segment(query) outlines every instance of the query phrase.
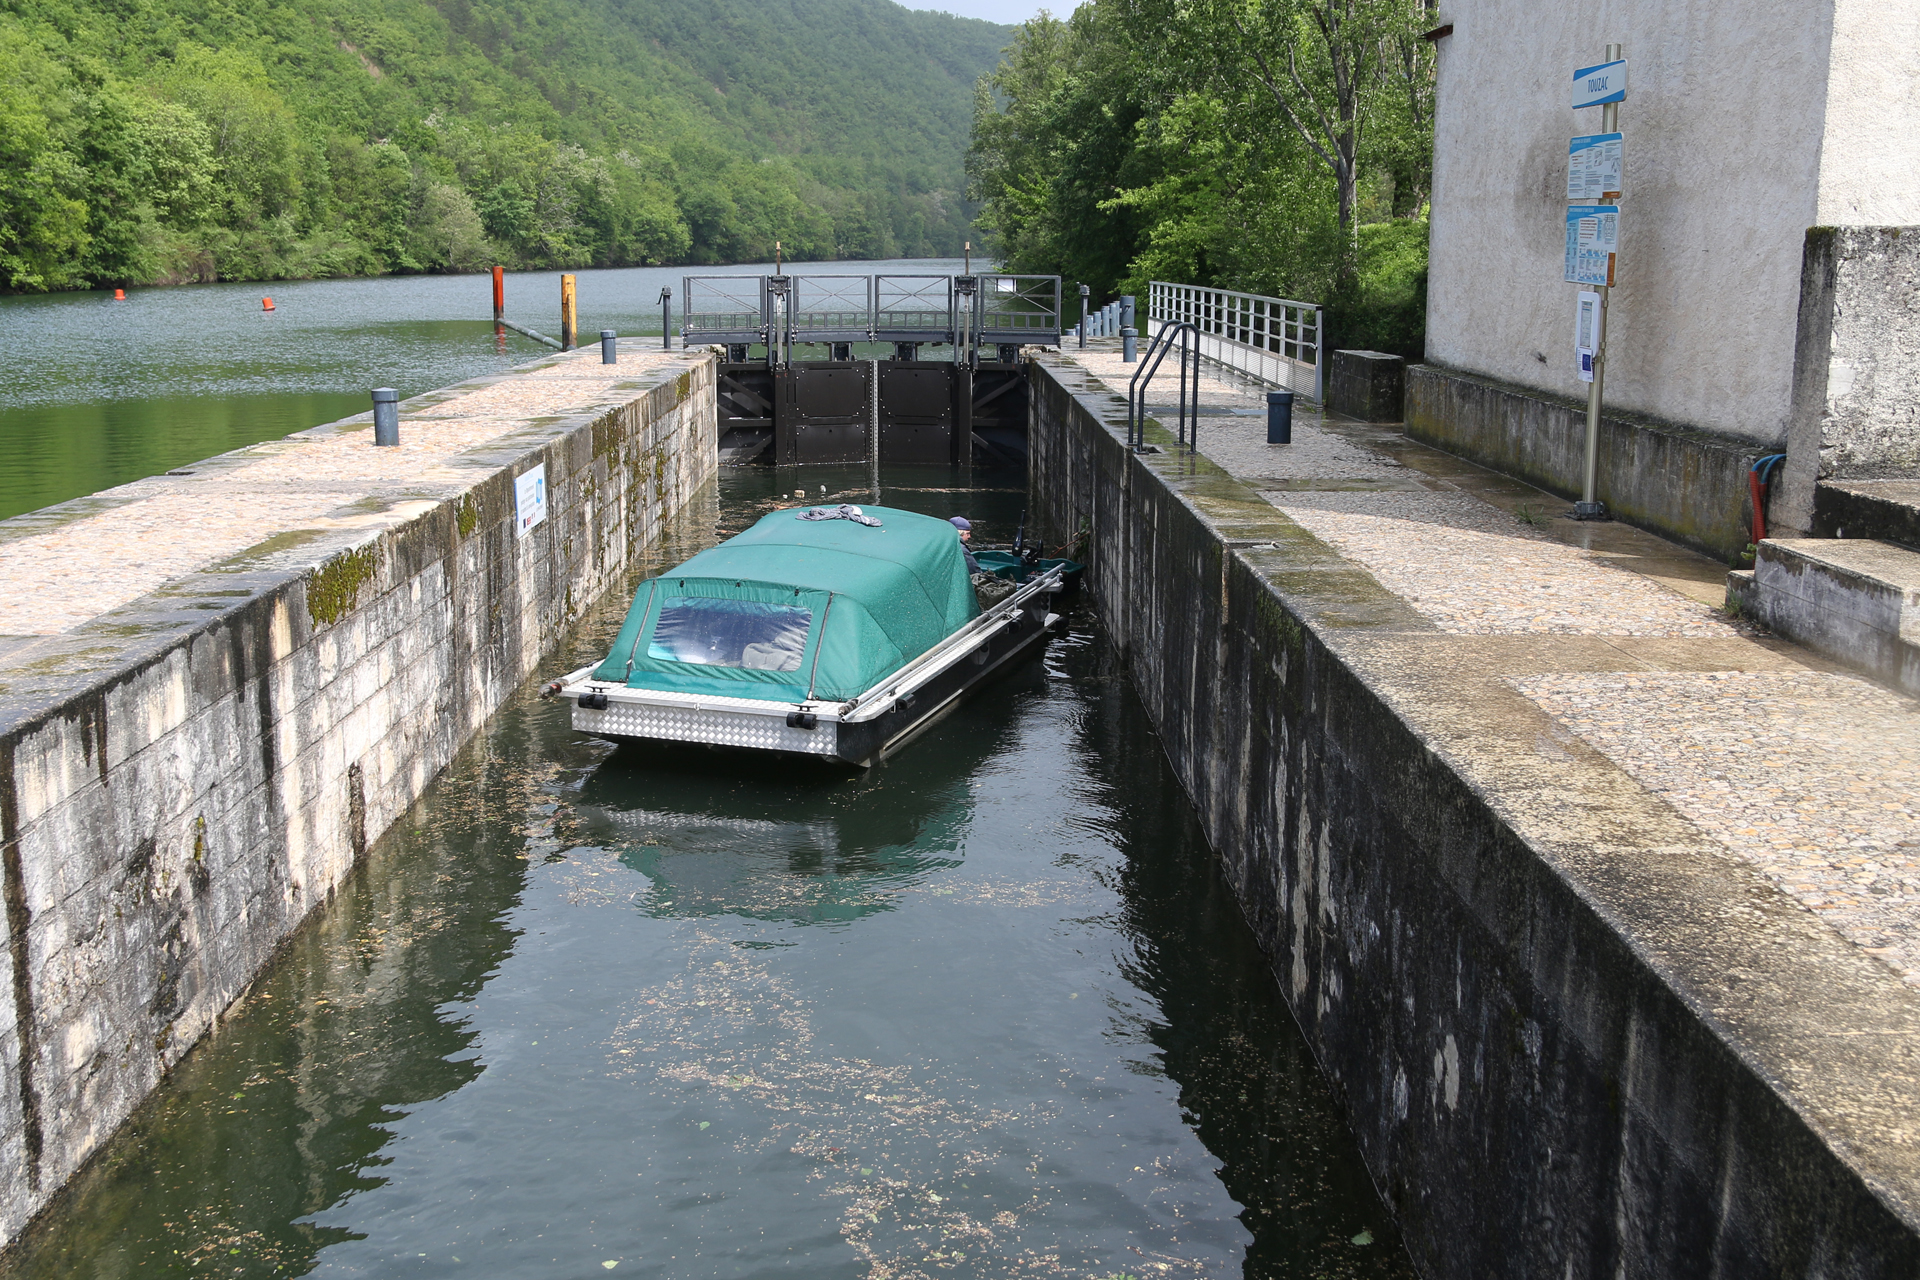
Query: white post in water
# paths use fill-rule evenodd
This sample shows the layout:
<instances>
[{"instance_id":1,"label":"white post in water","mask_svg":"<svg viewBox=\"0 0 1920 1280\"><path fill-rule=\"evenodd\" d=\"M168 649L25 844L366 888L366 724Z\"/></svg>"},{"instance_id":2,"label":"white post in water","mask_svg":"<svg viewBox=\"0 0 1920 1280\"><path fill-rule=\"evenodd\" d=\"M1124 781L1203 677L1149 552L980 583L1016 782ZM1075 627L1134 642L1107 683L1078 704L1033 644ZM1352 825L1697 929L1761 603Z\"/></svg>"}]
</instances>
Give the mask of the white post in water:
<instances>
[{"instance_id":1,"label":"white post in water","mask_svg":"<svg viewBox=\"0 0 1920 1280\"><path fill-rule=\"evenodd\" d=\"M1601 106L1601 134L1572 140L1569 151L1567 242L1567 280L1593 289L1598 295L1597 315L1593 319L1591 370L1587 412L1582 495L1571 513L1576 520L1608 520L1606 505L1597 499L1598 442L1603 401L1608 302L1617 255L1623 147L1618 136L1618 105L1626 93L1626 74L1623 45L1608 44L1601 66L1576 70L1573 88L1573 107ZM1597 199L1597 205L1572 203Z\"/></svg>"}]
</instances>

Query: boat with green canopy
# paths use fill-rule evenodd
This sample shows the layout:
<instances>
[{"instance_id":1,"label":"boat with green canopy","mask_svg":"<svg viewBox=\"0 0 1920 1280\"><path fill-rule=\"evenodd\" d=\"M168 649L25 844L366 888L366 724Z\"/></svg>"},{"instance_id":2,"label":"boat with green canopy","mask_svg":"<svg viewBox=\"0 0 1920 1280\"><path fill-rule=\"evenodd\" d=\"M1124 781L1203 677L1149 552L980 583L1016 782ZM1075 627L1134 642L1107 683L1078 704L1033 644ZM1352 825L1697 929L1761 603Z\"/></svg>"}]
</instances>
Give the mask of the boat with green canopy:
<instances>
[{"instance_id":1,"label":"boat with green canopy","mask_svg":"<svg viewBox=\"0 0 1920 1280\"><path fill-rule=\"evenodd\" d=\"M987 610L980 609L956 529L947 521L895 508L842 506L776 510L747 530L641 586L607 657L552 684L549 693L572 701L575 729L610 739L695 743L806 755L865 767L895 749L962 695L1040 641L1059 620L1049 608L1063 581L1060 570L1038 572Z\"/></svg>"}]
</instances>

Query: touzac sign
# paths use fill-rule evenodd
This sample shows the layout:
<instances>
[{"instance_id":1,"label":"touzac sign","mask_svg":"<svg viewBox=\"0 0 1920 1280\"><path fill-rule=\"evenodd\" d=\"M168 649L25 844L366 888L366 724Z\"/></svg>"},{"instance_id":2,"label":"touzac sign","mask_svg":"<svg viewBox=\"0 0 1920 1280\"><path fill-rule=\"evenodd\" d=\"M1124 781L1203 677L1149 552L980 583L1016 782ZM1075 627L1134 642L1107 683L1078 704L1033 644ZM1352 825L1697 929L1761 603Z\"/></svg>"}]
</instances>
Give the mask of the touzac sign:
<instances>
[{"instance_id":1,"label":"touzac sign","mask_svg":"<svg viewBox=\"0 0 1920 1280\"><path fill-rule=\"evenodd\" d=\"M1625 101L1627 86L1627 63L1625 59L1614 61L1576 70L1573 75L1572 105L1575 109Z\"/></svg>"}]
</instances>

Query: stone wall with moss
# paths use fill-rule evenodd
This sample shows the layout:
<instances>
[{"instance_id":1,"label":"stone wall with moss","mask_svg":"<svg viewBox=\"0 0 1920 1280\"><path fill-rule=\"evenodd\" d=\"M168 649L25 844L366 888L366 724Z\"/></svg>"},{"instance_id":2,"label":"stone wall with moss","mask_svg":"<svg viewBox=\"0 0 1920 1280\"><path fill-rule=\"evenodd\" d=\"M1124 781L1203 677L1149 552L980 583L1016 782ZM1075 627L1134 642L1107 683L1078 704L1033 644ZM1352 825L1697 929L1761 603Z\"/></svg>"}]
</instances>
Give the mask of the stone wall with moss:
<instances>
[{"instance_id":1,"label":"stone wall with moss","mask_svg":"<svg viewBox=\"0 0 1920 1280\"><path fill-rule=\"evenodd\" d=\"M717 465L713 359L705 352L659 357L589 414L556 419L537 407L486 444L457 455L454 482L416 483L329 531L283 532L116 615L116 645L101 669L44 694L0 686L0 852L4 852L6 946L0 954L0 1140L0 1244L14 1236L244 989L277 946L334 888L588 606L619 583L679 509L712 482ZM527 531L517 527L514 481L539 464L546 470L549 518ZM521 378L533 403L541 398L539 369L490 381L490 395Z\"/></svg>"}]
</instances>

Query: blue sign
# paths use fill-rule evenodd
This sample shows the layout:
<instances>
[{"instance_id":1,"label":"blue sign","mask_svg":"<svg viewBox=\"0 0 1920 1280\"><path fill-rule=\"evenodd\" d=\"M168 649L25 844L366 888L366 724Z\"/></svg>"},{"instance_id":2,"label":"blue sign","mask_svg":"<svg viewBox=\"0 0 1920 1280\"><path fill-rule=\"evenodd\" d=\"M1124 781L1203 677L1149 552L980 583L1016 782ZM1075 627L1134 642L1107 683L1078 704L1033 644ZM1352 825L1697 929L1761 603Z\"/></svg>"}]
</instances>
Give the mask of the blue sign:
<instances>
[{"instance_id":1,"label":"blue sign","mask_svg":"<svg viewBox=\"0 0 1920 1280\"><path fill-rule=\"evenodd\" d=\"M1613 284L1619 241L1619 207L1612 205L1573 205L1566 212L1565 282L1592 286L1609 286Z\"/></svg>"},{"instance_id":2,"label":"blue sign","mask_svg":"<svg viewBox=\"0 0 1920 1280\"><path fill-rule=\"evenodd\" d=\"M1619 196L1623 190L1623 134L1616 133L1571 137L1569 144L1569 162L1566 200L1575 203L1597 203Z\"/></svg>"},{"instance_id":3,"label":"blue sign","mask_svg":"<svg viewBox=\"0 0 1920 1280\"><path fill-rule=\"evenodd\" d=\"M1575 109L1625 101L1627 87L1627 63L1625 59L1576 70L1573 76L1572 105Z\"/></svg>"}]
</instances>

